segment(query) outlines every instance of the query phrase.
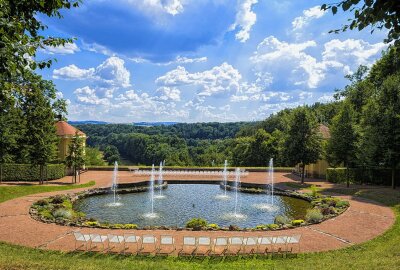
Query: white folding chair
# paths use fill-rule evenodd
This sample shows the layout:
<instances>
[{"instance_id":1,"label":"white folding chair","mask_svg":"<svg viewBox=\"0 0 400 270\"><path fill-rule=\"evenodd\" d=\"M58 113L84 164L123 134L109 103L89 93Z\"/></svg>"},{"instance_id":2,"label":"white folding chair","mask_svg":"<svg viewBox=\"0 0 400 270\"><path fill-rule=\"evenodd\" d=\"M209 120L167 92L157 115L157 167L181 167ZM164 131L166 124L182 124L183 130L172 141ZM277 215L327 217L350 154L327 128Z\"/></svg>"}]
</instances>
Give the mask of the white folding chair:
<instances>
[{"instance_id":1,"label":"white folding chair","mask_svg":"<svg viewBox=\"0 0 400 270\"><path fill-rule=\"evenodd\" d=\"M174 237L170 235L161 235L160 238L159 246L157 252L159 254L170 254L176 250L175 241Z\"/></svg>"},{"instance_id":2,"label":"white folding chair","mask_svg":"<svg viewBox=\"0 0 400 270\"><path fill-rule=\"evenodd\" d=\"M290 246L290 251L289 250L288 248L288 252L294 252L293 251L293 246L297 245L298 247L298 252L300 252L300 243L301 235L292 235L294 236L289 236L287 240L287 245Z\"/></svg>"},{"instance_id":3,"label":"white folding chair","mask_svg":"<svg viewBox=\"0 0 400 270\"><path fill-rule=\"evenodd\" d=\"M141 251L139 251L143 254L150 254L154 252L156 253L157 251L157 238L153 235L144 235L142 236L141 247Z\"/></svg>"},{"instance_id":4,"label":"white folding chair","mask_svg":"<svg viewBox=\"0 0 400 270\"><path fill-rule=\"evenodd\" d=\"M73 233L75 240L75 250L78 250L76 249L84 246L86 251L88 248L88 246L90 242L90 236L87 234L82 234L82 233L78 231L74 231ZM77 243L79 242L84 243L81 246L77 247Z\"/></svg>"},{"instance_id":5,"label":"white folding chair","mask_svg":"<svg viewBox=\"0 0 400 270\"><path fill-rule=\"evenodd\" d=\"M228 238L226 237L217 237L214 241L212 252L215 255L224 255L228 247ZM220 250L220 252L217 252L217 250Z\"/></svg>"},{"instance_id":6,"label":"white folding chair","mask_svg":"<svg viewBox=\"0 0 400 270\"><path fill-rule=\"evenodd\" d=\"M287 241L288 237L286 236L276 236L278 237L273 237L273 242L275 250L276 253L280 253L283 254L287 252Z\"/></svg>"},{"instance_id":7,"label":"white folding chair","mask_svg":"<svg viewBox=\"0 0 400 270\"><path fill-rule=\"evenodd\" d=\"M243 241L244 243L243 248L243 252L251 254L256 252L258 247L258 238L256 237L245 237Z\"/></svg>"},{"instance_id":8,"label":"white folding chair","mask_svg":"<svg viewBox=\"0 0 400 270\"><path fill-rule=\"evenodd\" d=\"M124 234L124 242L123 240L124 248L124 254L128 249L129 251L129 244L136 246L136 254L140 251L139 244L140 237L135 235L136 234Z\"/></svg>"},{"instance_id":9,"label":"white folding chair","mask_svg":"<svg viewBox=\"0 0 400 270\"><path fill-rule=\"evenodd\" d=\"M109 252L112 248L117 248L118 244L120 247L122 244L122 248L123 250L124 237L122 236L112 234L108 234L107 236L108 240L108 248Z\"/></svg>"},{"instance_id":10,"label":"white folding chair","mask_svg":"<svg viewBox=\"0 0 400 270\"><path fill-rule=\"evenodd\" d=\"M241 251L242 251L243 246L243 242L244 238L242 237L229 237L228 240L228 246L226 252L226 254L231 254L236 255Z\"/></svg>"},{"instance_id":11,"label":"white folding chair","mask_svg":"<svg viewBox=\"0 0 400 270\"><path fill-rule=\"evenodd\" d=\"M193 254L197 249L197 242L195 237L189 236L184 236L183 239L183 244L182 248L179 252L179 255L193 255Z\"/></svg>"},{"instance_id":12,"label":"white folding chair","mask_svg":"<svg viewBox=\"0 0 400 270\"><path fill-rule=\"evenodd\" d=\"M97 244L102 244L103 250L105 249L104 242L106 242L107 238L107 236L96 234L89 234L90 238L90 244L89 248L91 251L93 243L95 247L99 245Z\"/></svg>"},{"instance_id":13,"label":"white folding chair","mask_svg":"<svg viewBox=\"0 0 400 270\"><path fill-rule=\"evenodd\" d=\"M274 241L273 237L263 236L262 237L258 237L258 244L257 253L265 254L266 253L272 253L273 251L273 247Z\"/></svg>"},{"instance_id":14,"label":"white folding chair","mask_svg":"<svg viewBox=\"0 0 400 270\"><path fill-rule=\"evenodd\" d=\"M197 238L197 248L195 254L196 255L200 255L200 254L204 255L208 255L211 251L212 246L212 242L210 237L202 236L198 237Z\"/></svg>"}]
</instances>

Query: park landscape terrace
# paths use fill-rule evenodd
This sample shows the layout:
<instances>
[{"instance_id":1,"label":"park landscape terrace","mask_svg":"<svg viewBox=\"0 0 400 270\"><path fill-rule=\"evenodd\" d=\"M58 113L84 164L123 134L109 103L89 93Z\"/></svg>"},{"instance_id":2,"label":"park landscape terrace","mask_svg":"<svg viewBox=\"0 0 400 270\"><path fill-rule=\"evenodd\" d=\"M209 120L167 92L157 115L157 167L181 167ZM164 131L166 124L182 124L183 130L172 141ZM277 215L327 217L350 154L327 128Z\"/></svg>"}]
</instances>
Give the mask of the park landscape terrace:
<instances>
[{"instance_id":1,"label":"park landscape terrace","mask_svg":"<svg viewBox=\"0 0 400 270\"><path fill-rule=\"evenodd\" d=\"M345 0L330 4L319 1L271 1L253 0L223 1L90 1L70 0L48 1L21 1L3 0L0 6L0 269L328 269L397 269L400 264L400 192L398 188L400 171L400 11L397 1Z\"/></svg>"}]
</instances>

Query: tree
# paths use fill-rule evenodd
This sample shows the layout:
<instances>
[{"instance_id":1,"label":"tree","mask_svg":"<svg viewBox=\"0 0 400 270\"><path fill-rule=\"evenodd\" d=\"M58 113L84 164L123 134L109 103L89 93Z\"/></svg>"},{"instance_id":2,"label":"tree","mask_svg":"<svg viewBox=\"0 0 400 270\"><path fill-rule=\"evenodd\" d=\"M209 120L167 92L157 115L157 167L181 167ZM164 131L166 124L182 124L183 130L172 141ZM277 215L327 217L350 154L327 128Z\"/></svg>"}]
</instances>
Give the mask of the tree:
<instances>
[{"instance_id":1,"label":"tree","mask_svg":"<svg viewBox=\"0 0 400 270\"><path fill-rule=\"evenodd\" d=\"M85 163L86 165L97 166L101 166L105 165L104 157L103 154L98 148L94 147L86 147L85 150Z\"/></svg>"},{"instance_id":2,"label":"tree","mask_svg":"<svg viewBox=\"0 0 400 270\"><path fill-rule=\"evenodd\" d=\"M353 165L356 158L357 144L357 134L354 121L354 113L351 104L345 101L338 115L333 118L332 124L330 127L330 134L331 136L328 142L327 149L327 153L328 161L336 165L340 165L342 162L346 168L347 180L347 187L349 187L349 176L348 167Z\"/></svg>"},{"instance_id":3,"label":"tree","mask_svg":"<svg viewBox=\"0 0 400 270\"><path fill-rule=\"evenodd\" d=\"M66 163L68 167L72 169L73 176L72 178L73 183L77 183L77 173L79 176L79 183L80 181L80 171L81 167L85 164L85 159L84 146L83 137L79 136L78 131L77 131L71 141L69 145L68 155L66 158Z\"/></svg>"},{"instance_id":4,"label":"tree","mask_svg":"<svg viewBox=\"0 0 400 270\"><path fill-rule=\"evenodd\" d=\"M120 155L118 149L113 145L109 145L104 148L104 157L109 165L111 165L115 163L116 161L119 162L120 160Z\"/></svg>"},{"instance_id":5,"label":"tree","mask_svg":"<svg viewBox=\"0 0 400 270\"><path fill-rule=\"evenodd\" d=\"M24 93L25 98L22 106L25 120L28 126L23 140L27 149L29 161L33 165L38 165L40 168L40 183L43 183L44 177L44 166L51 161L54 160L57 146L58 138L57 139L54 123L55 115L52 108L51 99L55 97L55 91L54 84L50 81L45 81L38 75L31 73L26 78L26 80L20 82L18 86Z\"/></svg>"},{"instance_id":6,"label":"tree","mask_svg":"<svg viewBox=\"0 0 400 270\"><path fill-rule=\"evenodd\" d=\"M365 146L365 151L371 161L390 168L392 173L391 179L393 190L396 186L395 179L395 171L400 163L400 74L388 76L383 82L383 83L370 98L364 110L364 113L362 121L363 133L363 142Z\"/></svg>"},{"instance_id":7,"label":"tree","mask_svg":"<svg viewBox=\"0 0 400 270\"><path fill-rule=\"evenodd\" d=\"M383 42L389 43L393 41L396 46L400 45L400 1L376 0L344 0L339 2L331 4L323 4L321 7L322 10L331 10L334 15L337 14L339 7L344 11L351 11L354 15L353 19L349 19L349 23L344 25L341 29L331 30L331 32L337 33L349 30L357 29L360 31L369 26L372 28L371 33L373 33L375 29L387 29L387 37Z\"/></svg>"},{"instance_id":8,"label":"tree","mask_svg":"<svg viewBox=\"0 0 400 270\"><path fill-rule=\"evenodd\" d=\"M285 144L285 152L289 163L293 166L299 163L302 169L301 174L301 183L304 183L305 165L316 162L319 158L322 150L321 143L321 137L318 129L318 125L314 116L304 107L299 107L292 112L286 137Z\"/></svg>"}]
</instances>

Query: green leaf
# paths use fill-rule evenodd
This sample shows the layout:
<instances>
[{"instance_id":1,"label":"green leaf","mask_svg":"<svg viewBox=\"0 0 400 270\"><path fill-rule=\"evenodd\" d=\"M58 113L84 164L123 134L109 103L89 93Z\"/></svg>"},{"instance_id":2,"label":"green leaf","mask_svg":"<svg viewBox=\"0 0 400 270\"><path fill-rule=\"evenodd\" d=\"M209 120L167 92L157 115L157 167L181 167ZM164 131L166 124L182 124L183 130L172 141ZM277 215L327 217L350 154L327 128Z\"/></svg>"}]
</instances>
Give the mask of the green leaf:
<instances>
[{"instance_id":1,"label":"green leaf","mask_svg":"<svg viewBox=\"0 0 400 270\"><path fill-rule=\"evenodd\" d=\"M335 15L337 12L337 8L338 7L334 6L333 5L332 10L333 15Z\"/></svg>"}]
</instances>

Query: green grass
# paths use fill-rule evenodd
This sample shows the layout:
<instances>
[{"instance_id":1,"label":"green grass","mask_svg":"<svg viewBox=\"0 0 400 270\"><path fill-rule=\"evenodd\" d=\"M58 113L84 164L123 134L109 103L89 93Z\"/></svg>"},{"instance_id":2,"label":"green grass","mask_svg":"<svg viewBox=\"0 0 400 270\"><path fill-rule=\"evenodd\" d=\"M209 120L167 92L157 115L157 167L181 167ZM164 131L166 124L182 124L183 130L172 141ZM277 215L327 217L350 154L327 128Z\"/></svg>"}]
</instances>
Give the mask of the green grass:
<instances>
[{"instance_id":1,"label":"green grass","mask_svg":"<svg viewBox=\"0 0 400 270\"><path fill-rule=\"evenodd\" d=\"M335 251L307 254L302 254L297 257L289 258L275 258L271 259L263 258L242 257L222 258L207 258L141 257L78 252L66 253L40 250L12 245L0 242L0 269L38 269L42 270L51 269L103 269L111 269L115 270L122 269L249 269L253 270L262 269L398 269L400 261L400 192L387 189L350 190L346 189L340 190L336 188L335 192L373 199L392 207L396 214L396 221L394 226L384 234L366 243Z\"/></svg>"},{"instance_id":2,"label":"green grass","mask_svg":"<svg viewBox=\"0 0 400 270\"><path fill-rule=\"evenodd\" d=\"M0 186L0 203L11 199L32 194L42 193L46 192L59 191L71 189L90 187L96 183L93 181L87 182L89 183L78 185L64 185L50 186L32 185L10 186Z\"/></svg>"}]
</instances>

